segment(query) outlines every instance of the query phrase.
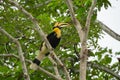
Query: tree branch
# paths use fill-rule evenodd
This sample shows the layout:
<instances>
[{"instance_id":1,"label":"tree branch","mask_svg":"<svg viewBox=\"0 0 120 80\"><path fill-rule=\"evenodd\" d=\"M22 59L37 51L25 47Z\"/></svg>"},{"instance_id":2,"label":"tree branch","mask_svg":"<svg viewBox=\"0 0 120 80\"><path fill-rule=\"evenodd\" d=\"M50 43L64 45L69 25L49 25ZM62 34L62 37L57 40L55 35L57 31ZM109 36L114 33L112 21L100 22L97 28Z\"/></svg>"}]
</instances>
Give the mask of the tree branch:
<instances>
[{"instance_id":1,"label":"tree branch","mask_svg":"<svg viewBox=\"0 0 120 80\"><path fill-rule=\"evenodd\" d=\"M65 0L66 3L70 12L71 18L74 25L78 33L79 37L83 36L82 35L82 31L81 30L82 28L80 23L75 16L75 14L73 8L72 1L70 0Z\"/></svg>"},{"instance_id":2,"label":"tree branch","mask_svg":"<svg viewBox=\"0 0 120 80\"><path fill-rule=\"evenodd\" d=\"M42 36L43 41L44 40L49 51L56 59L60 64L61 62L61 66L63 66L63 64L60 60L56 55L54 51L53 50L53 49L47 39L41 28L38 23L36 19L28 12L21 6L15 1L9 0L10 3L14 5L28 17L29 17L29 18L33 23L35 25L35 29L39 34L41 38ZM71 80L70 77L70 75L69 75L67 70L65 66L64 66L63 70L64 70L66 77L67 80Z\"/></svg>"},{"instance_id":3,"label":"tree branch","mask_svg":"<svg viewBox=\"0 0 120 80\"><path fill-rule=\"evenodd\" d=\"M115 39L119 41L120 41L120 35L115 32L112 30L107 26L105 24L98 20L95 21L100 24L101 29L104 31L109 35Z\"/></svg>"},{"instance_id":4,"label":"tree branch","mask_svg":"<svg viewBox=\"0 0 120 80\"><path fill-rule=\"evenodd\" d=\"M86 42L88 34L90 26L91 19L93 12L94 9L96 4L97 0L92 0L92 3L90 8L88 12L88 15L86 20L85 29L84 27L85 31L86 35L85 35L84 39Z\"/></svg>"},{"instance_id":5,"label":"tree branch","mask_svg":"<svg viewBox=\"0 0 120 80\"><path fill-rule=\"evenodd\" d=\"M20 58L16 55L12 54L0 54L0 57L14 57L19 59Z\"/></svg>"},{"instance_id":6,"label":"tree branch","mask_svg":"<svg viewBox=\"0 0 120 80\"><path fill-rule=\"evenodd\" d=\"M85 27L89 29L88 30L89 32L90 23L93 12L93 10L96 4L97 0L92 0L92 4L89 11L88 10L88 15L86 21Z\"/></svg>"},{"instance_id":7,"label":"tree branch","mask_svg":"<svg viewBox=\"0 0 120 80\"><path fill-rule=\"evenodd\" d=\"M102 66L98 64L90 62L88 62L88 66L90 66L98 69L106 72L110 74L120 80L120 75L119 75L110 69L104 66Z\"/></svg>"},{"instance_id":8,"label":"tree branch","mask_svg":"<svg viewBox=\"0 0 120 80\"><path fill-rule=\"evenodd\" d=\"M59 79L57 80L63 80L60 75L57 67L57 63L53 60L53 58L49 56L49 58L52 63L54 67L54 70L56 75Z\"/></svg>"},{"instance_id":9,"label":"tree branch","mask_svg":"<svg viewBox=\"0 0 120 80\"><path fill-rule=\"evenodd\" d=\"M22 50L22 48L18 40L13 37L3 29L0 27L0 32L2 32L4 34L14 42L17 46L16 46L18 50L19 57L22 65L22 69L24 74L24 79L26 80L30 80L30 79L27 69L25 61L23 54L24 54Z\"/></svg>"},{"instance_id":10,"label":"tree branch","mask_svg":"<svg viewBox=\"0 0 120 80\"><path fill-rule=\"evenodd\" d=\"M91 18L93 13L93 10L96 4L96 0L92 0L92 3L90 8L88 12L88 16L87 17L85 26L82 30L81 44L81 48L80 57L81 62L80 60L80 74L79 79L82 80L86 80L86 76L87 64L88 53L87 44L87 39L90 25Z\"/></svg>"},{"instance_id":11,"label":"tree branch","mask_svg":"<svg viewBox=\"0 0 120 80\"><path fill-rule=\"evenodd\" d=\"M57 80L59 80L59 78L55 75L40 67L39 66L39 70L43 72ZM16 59L20 59L19 56L18 56L14 54L0 54L0 57L15 57ZM31 63L32 63L32 61L27 59L25 59L26 62Z\"/></svg>"},{"instance_id":12,"label":"tree branch","mask_svg":"<svg viewBox=\"0 0 120 80\"><path fill-rule=\"evenodd\" d=\"M67 70L66 66L62 63L60 59L56 57L58 56L55 55L55 52L54 54L50 54L50 56L58 62L63 69L65 73L66 79L67 80L71 80L69 73Z\"/></svg>"}]
</instances>

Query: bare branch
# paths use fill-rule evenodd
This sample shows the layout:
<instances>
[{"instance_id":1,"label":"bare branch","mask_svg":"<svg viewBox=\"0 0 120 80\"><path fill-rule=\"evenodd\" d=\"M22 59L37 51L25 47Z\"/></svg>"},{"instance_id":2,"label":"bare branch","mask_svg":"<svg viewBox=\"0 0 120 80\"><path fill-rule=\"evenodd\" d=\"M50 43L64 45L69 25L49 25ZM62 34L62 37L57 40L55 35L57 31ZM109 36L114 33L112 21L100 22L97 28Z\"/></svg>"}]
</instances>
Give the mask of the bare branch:
<instances>
[{"instance_id":1,"label":"bare branch","mask_svg":"<svg viewBox=\"0 0 120 80\"><path fill-rule=\"evenodd\" d=\"M110 69L104 66L102 66L98 64L90 62L88 62L88 66L90 66L98 69L106 72L110 74L120 80L120 75L119 75Z\"/></svg>"},{"instance_id":2,"label":"bare branch","mask_svg":"<svg viewBox=\"0 0 120 80\"><path fill-rule=\"evenodd\" d=\"M39 33L40 37L42 37L42 38L45 42L49 51L53 56L54 54L55 59L60 63L61 63L62 67L63 65L63 64L60 60L56 55L54 51L53 50L53 49L47 39L41 28L35 18L21 6L15 1L9 0L10 3L13 4L21 11L28 17L29 17L31 21L32 21L35 26L35 30ZM65 66L64 66L63 70L64 70L67 80L70 80L70 77L67 70Z\"/></svg>"},{"instance_id":3,"label":"bare branch","mask_svg":"<svg viewBox=\"0 0 120 80\"><path fill-rule=\"evenodd\" d=\"M97 0L92 0L92 4L89 11L88 12L88 16L87 17L85 26L88 30L89 32L90 23L93 12L94 9L96 4Z\"/></svg>"},{"instance_id":4,"label":"bare branch","mask_svg":"<svg viewBox=\"0 0 120 80\"><path fill-rule=\"evenodd\" d=\"M49 55L58 62L63 69L65 73L66 79L67 80L71 80L69 73L67 70L67 69L64 64L63 64L59 58L58 59L55 53Z\"/></svg>"},{"instance_id":5,"label":"bare branch","mask_svg":"<svg viewBox=\"0 0 120 80\"><path fill-rule=\"evenodd\" d=\"M90 8L88 12L88 16L87 17L85 26L84 30L86 34L84 35L85 37L84 36L83 41L86 41L87 39L89 30L91 19L93 12L94 9L96 4L97 0L92 0L92 3Z\"/></svg>"},{"instance_id":6,"label":"bare branch","mask_svg":"<svg viewBox=\"0 0 120 80\"><path fill-rule=\"evenodd\" d=\"M23 54L24 54L22 50L22 48L18 40L13 37L3 29L0 27L0 32L1 32L7 36L9 38L15 43L16 43L17 46L16 46L18 50L19 57L21 62L24 75L25 80L30 80L30 79L27 69L25 61Z\"/></svg>"},{"instance_id":7,"label":"bare branch","mask_svg":"<svg viewBox=\"0 0 120 80\"><path fill-rule=\"evenodd\" d=\"M57 75L55 75L42 68L40 67L38 67L38 69L50 76L57 80L59 80L59 76L58 78Z\"/></svg>"},{"instance_id":8,"label":"bare branch","mask_svg":"<svg viewBox=\"0 0 120 80\"><path fill-rule=\"evenodd\" d=\"M120 35L115 32L108 27L108 26L101 22L102 21L97 20L96 22L100 24L100 26L102 29L104 31L109 35L115 39L119 41L120 41Z\"/></svg>"},{"instance_id":9,"label":"bare branch","mask_svg":"<svg viewBox=\"0 0 120 80\"><path fill-rule=\"evenodd\" d=\"M53 59L49 56L50 61L52 62L54 67L55 73L58 77L59 79L57 80L63 80L60 75L57 67L57 63L53 60L55 59Z\"/></svg>"},{"instance_id":10,"label":"bare branch","mask_svg":"<svg viewBox=\"0 0 120 80\"><path fill-rule=\"evenodd\" d=\"M0 54L0 57L14 57L19 59L19 56L12 54Z\"/></svg>"},{"instance_id":11,"label":"bare branch","mask_svg":"<svg viewBox=\"0 0 120 80\"><path fill-rule=\"evenodd\" d=\"M71 18L73 23L75 27L78 32L80 38L82 35L82 31L81 30L82 28L80 23L75 16L75 14L73 8L72 1L70 0L65 0L67 5L70 12Z\"/></svg>"}]
</instances>

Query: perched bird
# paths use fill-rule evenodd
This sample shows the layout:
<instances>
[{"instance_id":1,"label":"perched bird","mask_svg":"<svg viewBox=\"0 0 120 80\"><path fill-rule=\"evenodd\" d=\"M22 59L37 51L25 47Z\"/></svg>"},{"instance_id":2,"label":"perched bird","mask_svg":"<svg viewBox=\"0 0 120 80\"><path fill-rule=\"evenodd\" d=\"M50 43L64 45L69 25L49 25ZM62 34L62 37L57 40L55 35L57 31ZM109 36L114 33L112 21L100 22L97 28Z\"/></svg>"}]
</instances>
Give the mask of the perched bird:
<instances>
[{"instance_id":1,"label":"perched bird","mask_svg":"<svg viewBox=\"0 0 120 80\"><path fill-rule=\"evenodd\" d=\"M53 26L53 31L49 34L48 34L47 38L53 49L54 48L55 49L58 45L60 41L61 37L61 28L68 26L70 25L67 23L57 23L59 22L55 23L54 28ZM30 67L31 69L36 70L37 70L39 65L41 61L42 60L46 57L44 56L48 56L49 54L49 52L46 45L44 41L42 43L38 54L31 64Z\"/></svg>"}]
</instances>

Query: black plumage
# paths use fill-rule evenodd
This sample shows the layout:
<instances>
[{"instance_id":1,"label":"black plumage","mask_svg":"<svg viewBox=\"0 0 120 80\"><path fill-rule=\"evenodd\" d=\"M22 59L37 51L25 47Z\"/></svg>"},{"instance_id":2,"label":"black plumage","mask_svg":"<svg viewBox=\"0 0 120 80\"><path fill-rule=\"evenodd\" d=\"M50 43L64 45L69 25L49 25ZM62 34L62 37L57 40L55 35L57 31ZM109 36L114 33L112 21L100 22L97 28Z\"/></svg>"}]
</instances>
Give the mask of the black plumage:
<instances>
[{"instance_id":1,"label":"black plumage","mask_svg":"<svg viewBox=\"0 0 120 80\"><path fill-rule=\"evenodd\" d=\"M47 37L47 38L53 49L54 48L55 49L58 45L60 41L61 37L59 38L55 37L58 35L54 32L50 33Z\"/></svg>"}]
</instances>

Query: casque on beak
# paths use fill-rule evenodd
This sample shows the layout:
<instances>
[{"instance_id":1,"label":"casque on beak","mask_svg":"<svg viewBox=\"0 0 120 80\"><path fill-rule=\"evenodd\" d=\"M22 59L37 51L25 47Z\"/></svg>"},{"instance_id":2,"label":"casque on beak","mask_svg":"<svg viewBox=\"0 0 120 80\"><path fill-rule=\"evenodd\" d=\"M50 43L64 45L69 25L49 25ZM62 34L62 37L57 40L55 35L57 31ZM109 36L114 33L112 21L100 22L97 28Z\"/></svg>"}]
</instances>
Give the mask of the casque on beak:
<instances>
[{"instance_id":1,"label":"casque on beak","mask_svg":"<svg viewBox=\"0 0 120 80\"><path fill-rule=\"evenodd\" d=\"M60 28L67 27L71 24L65 23L57 23L59 22L55 23L54 27L59 27Z\"/></svg>"}]
</instances>

